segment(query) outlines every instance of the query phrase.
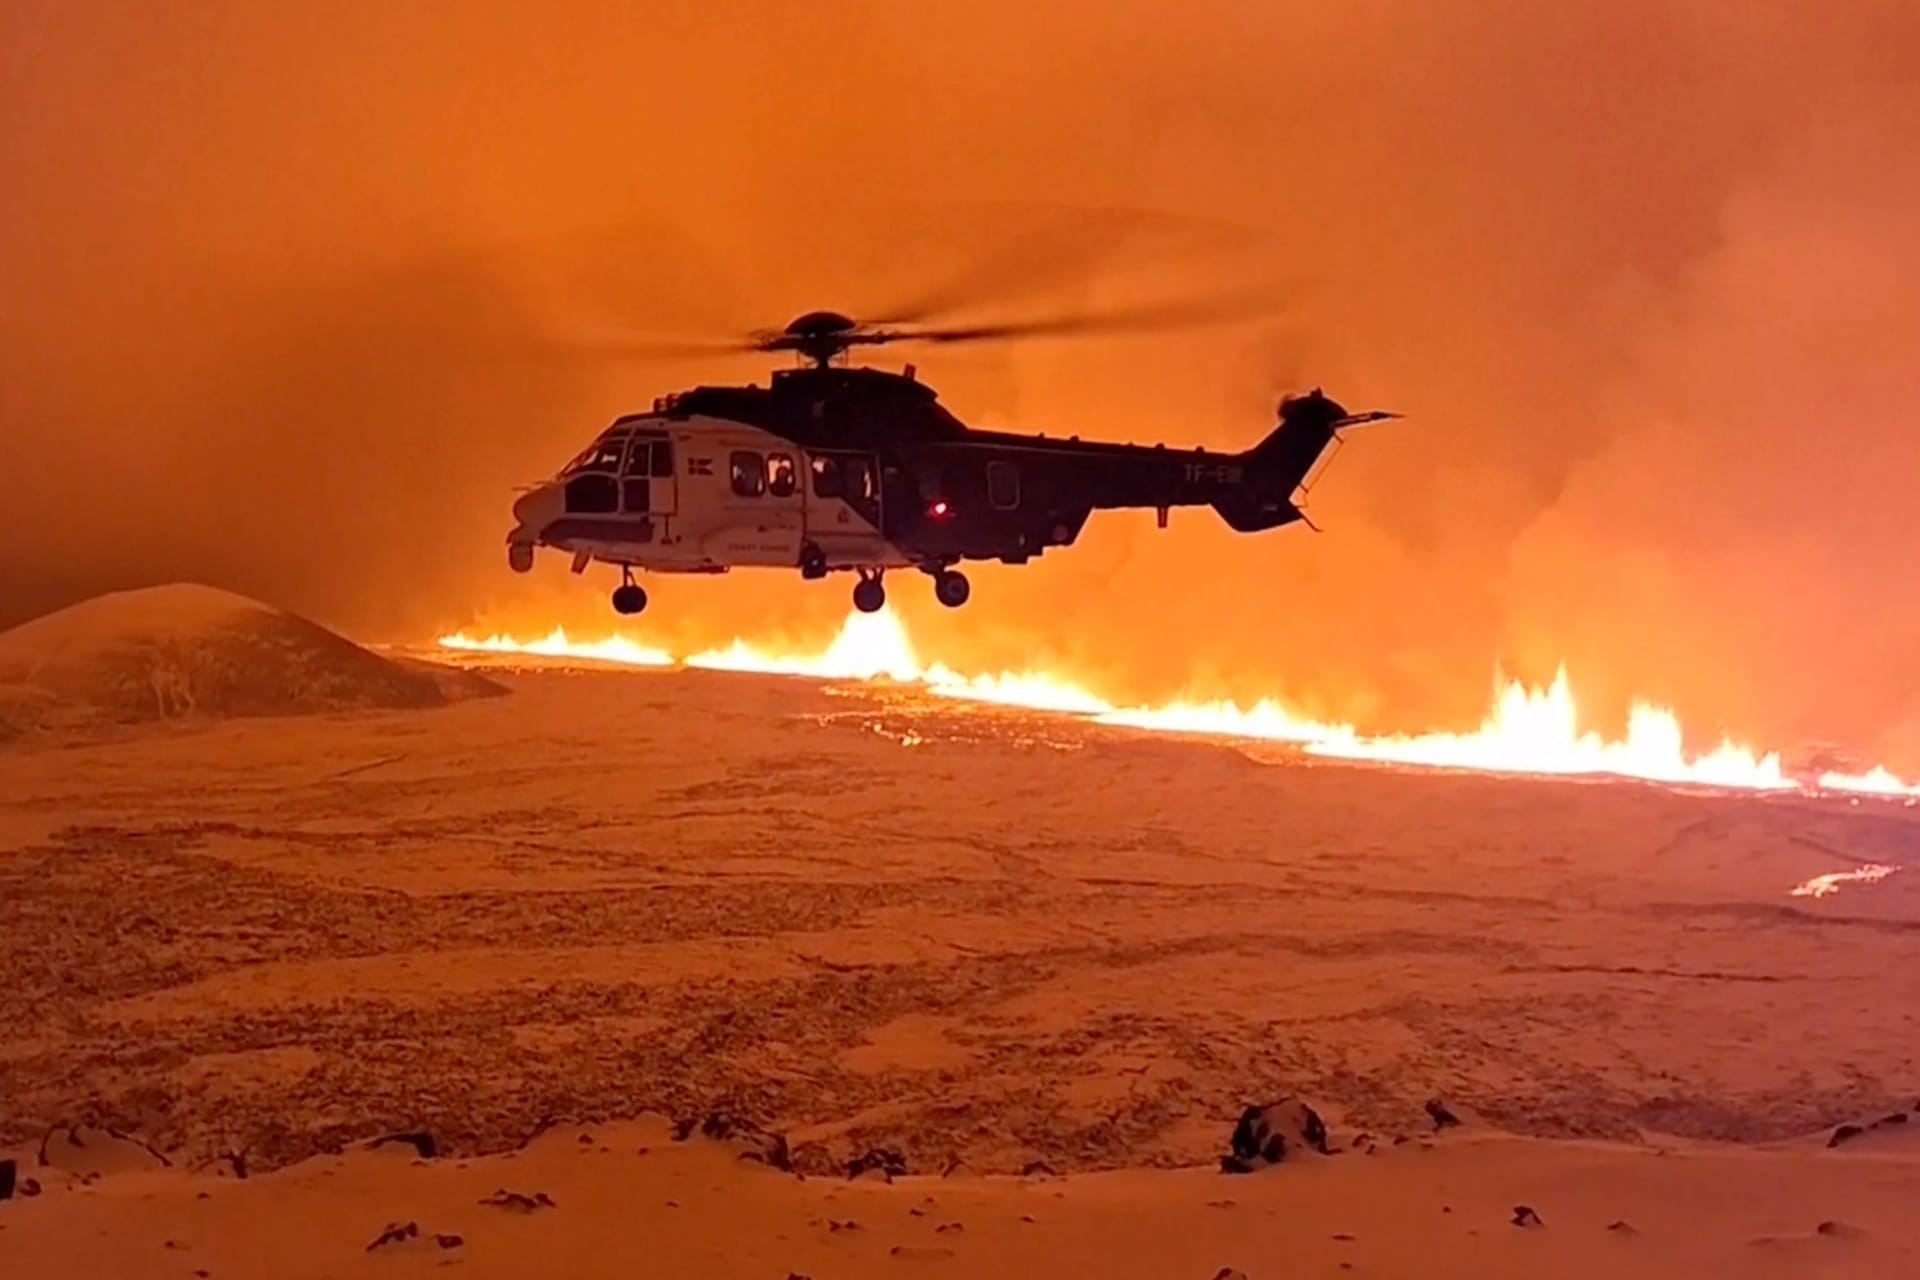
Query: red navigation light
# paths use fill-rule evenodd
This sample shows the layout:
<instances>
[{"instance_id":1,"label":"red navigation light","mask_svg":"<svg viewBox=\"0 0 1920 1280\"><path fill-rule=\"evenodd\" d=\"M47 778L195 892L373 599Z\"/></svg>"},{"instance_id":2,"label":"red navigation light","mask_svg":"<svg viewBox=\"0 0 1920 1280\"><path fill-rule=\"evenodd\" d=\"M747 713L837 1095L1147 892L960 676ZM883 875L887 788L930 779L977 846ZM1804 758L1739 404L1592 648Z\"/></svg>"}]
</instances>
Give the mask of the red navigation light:
<instances>
[{"instance_id":1,"label":"red navigation light","mask_svg":"<svg viewBox=\"0 0 1920 1280\"><path fill-rule=\"evenodd\" d=\"M949 504L943 499L933 501L929 509L930 514L936 518L943 518L949 514L950 509Z\"/></svg>"}]
</instances>

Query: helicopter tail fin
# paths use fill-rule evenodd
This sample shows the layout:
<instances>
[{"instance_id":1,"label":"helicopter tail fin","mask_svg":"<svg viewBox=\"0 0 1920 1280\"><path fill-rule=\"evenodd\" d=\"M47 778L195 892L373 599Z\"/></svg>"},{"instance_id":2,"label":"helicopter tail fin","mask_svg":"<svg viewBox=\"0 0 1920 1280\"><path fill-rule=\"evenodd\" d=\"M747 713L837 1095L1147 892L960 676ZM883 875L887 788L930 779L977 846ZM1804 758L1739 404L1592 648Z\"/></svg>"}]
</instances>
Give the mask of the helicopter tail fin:
<instances>
[{"instance_id":1,"label":"helicopter tail fin","mask_svg":"<svg viewBox=\"0 0 1920 1280\"><path fill-rule=\"evenodd\" d=\"M1394 417L1391 413L1375 411L1353 414L1317 389L1305 395L1288 397L1280 403L1278 426L1246 455L1248 482L1245 492L1212 504L1235 531L1247 532L1276 527L1305 517L1297 501L1313 484L1336 448L1343 428Z\"/></svg>"}]
</instances>

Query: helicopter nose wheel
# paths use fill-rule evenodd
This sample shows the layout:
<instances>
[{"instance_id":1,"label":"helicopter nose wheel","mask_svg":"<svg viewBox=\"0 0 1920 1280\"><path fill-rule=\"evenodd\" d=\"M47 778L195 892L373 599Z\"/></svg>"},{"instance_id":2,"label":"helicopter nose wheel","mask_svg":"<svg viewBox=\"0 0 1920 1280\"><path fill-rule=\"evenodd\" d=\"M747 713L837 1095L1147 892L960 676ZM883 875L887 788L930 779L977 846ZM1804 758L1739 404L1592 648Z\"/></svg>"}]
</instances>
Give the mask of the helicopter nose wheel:
<instances>
[{"instance_id":1,"label":"helicopter nose wheel","mask_svg":"<svg viewBox=\"0 0 1920 1280\"><path fill-rule=\"evenodd\" d=\"M637 615L646 608L648 598L644 590L632 580L631 569L622 565L622 585L612 592L611 603L616 612L625 616Z\"/></svg>"},{"instance_id":2,"label":"helicopter nose wheel","mask_svg":"<svg viewBox=\"0 0 1920 1280\"><path fill-rule=\"evenodd\" d=\"M937 600L943 605L950 608L957 608L965 604L970 596L970 584L965 575L957 571L948 569L941 571L934 576L934 589Z\"/></svg>"},{"instance_id":3,"label":"helicopter nose wheel","mask_svg":"<svg viewBox=\"0 0 1920 1280\"><path fill-rule=\"evenodd\" d=\"M861 570L860 580L854 589L852 597L855 608L863 613L875 613L885 606L885 593L880 570Z\"/></svg>"}]
</instances>

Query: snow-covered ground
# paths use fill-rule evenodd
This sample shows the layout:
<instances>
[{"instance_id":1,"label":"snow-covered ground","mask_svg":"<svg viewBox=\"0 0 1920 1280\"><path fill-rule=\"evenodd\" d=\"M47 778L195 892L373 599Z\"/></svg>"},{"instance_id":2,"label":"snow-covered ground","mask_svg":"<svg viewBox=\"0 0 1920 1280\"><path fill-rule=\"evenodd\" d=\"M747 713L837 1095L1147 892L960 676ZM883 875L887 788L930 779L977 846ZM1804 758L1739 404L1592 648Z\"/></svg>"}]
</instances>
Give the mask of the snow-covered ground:
<instances>
[{"instance_id":1,"label":"snow-covered ground","mask_svg":"<svg viewBox=\"0 0 1920 1280\"><path fill-rule=\"evenodd\" d=\"M1243 1104L1293 1093L1319 1106L1340 1140L1429 1136L1426 1099L1447 1097L1476 1132L1691 1148L1702 1140L1773 1143L1916 1105L1920 876L1897 873L1816 898L1791 894L1816 876L1916 862L1920 824L1911 808L1792 797L1688 794L1646 785L1398 772L989 707L902 690L713 672L496 668L513 695L421 709L188 722L105 739L35 737L0 750L0 1147L27 1151L50 1124L89 1121L136 1133L186 1168L241 1150L256 1173L398 1128L426 1128L458 1156L512 1150L545 1123L726 1109L781 1131L825 1160L893 1147L916 1173L1016 1173L1038 1161L1061 1173L1210 1163ZM1734 1257L1748 1236L1813 1241L1818 1218L1878 1221L1875 1195L1920 1191L1920 1163L1896 1151L1875 1183L1816 1145L1768 1157L1708 1156L1805 1215L1719 1222ZM1647 1216L1630 1149L1600 1158L1576 1143L1498 1146L1548 1184L1600 1160L1579 1215ZM1257 1220L1203 1207L1245 1185L1168 1173L1166 1213L1236 1240ZM1525 1186L1460 1168L1480 1198L1524 1197ZM800 1196L769 1220L834 1213ZM1912 1226L1874 1246L1909 1258ZM1468 1199L1419 1174L1418 1197ZM1788 1185L1852 1197L1824 1208ZM1380 1182L1383 1214L1413 1194Z\"/></svg>"}]
</instances>

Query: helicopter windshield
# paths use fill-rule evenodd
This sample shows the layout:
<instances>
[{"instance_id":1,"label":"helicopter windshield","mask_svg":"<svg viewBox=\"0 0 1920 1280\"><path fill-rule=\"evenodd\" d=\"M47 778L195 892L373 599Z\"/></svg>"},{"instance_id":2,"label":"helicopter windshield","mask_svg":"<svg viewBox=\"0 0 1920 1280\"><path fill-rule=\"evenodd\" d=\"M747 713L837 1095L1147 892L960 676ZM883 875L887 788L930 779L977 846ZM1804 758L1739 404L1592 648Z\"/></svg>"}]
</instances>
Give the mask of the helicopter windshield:
<instances>
[{"instance_id":1,"label":"helicopter windshield","mask_svg":"<svg viewBox=\"0 0 1920 1280\"><path fill-rule=\"evenodd\" d=\"M562 469L561 476L569 476L583 472L605 472L610 474L618 472L625 451L626 441L625 436L615 437L608 436L600 439L577 456Z\"/></svg>"}]
</instances>

